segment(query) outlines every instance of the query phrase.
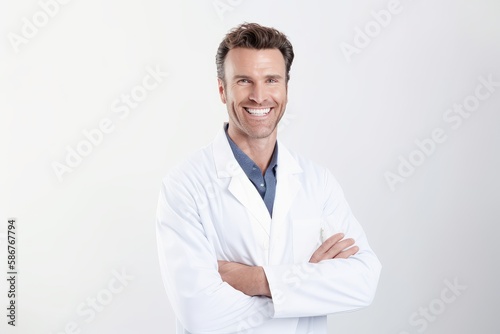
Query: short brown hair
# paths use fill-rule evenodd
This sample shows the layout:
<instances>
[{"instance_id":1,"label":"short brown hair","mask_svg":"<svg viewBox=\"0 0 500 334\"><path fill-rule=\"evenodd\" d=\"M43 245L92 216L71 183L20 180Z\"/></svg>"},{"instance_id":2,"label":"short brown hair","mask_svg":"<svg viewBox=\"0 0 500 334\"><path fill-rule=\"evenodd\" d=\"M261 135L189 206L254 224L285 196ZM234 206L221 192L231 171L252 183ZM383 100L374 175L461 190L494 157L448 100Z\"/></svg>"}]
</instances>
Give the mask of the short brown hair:
<instances>
[{"instance_id":1,"label":"short brown hair","mask_svg":"<svg viewBox=\"0 0 500 334\"><path fill-rule=\"evenodd\" d=\"M255 49L259 50L264 49L279 49L283 56L285 61L286 71L286 83L290 78L290 70L294 56L293 47L285 35L276 29L262 26L256 23L243 23L230 31L219 45L216 56L217 75L225 84L225 79L224 62L228 52L232 49L237 47Z\"/></svg>"}]
</instances>

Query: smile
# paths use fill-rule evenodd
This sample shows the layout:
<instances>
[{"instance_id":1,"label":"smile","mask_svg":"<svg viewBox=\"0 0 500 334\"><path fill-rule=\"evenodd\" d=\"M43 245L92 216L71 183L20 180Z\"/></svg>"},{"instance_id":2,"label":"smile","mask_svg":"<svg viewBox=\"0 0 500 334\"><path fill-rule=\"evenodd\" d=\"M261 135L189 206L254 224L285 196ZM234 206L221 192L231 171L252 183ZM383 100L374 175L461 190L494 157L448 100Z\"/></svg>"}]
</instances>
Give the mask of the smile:
<instances>
[{"instance_id":1,"label":"smile","mask_svg":"<svg viewBox=\"0 0 500 334\"><path fill-rule=\"evenodd\" d=\"M266 115L270 112L271 108L244 108L247 112L253 115L258 116L262 116Z\"/></svg>"}]
</instances>

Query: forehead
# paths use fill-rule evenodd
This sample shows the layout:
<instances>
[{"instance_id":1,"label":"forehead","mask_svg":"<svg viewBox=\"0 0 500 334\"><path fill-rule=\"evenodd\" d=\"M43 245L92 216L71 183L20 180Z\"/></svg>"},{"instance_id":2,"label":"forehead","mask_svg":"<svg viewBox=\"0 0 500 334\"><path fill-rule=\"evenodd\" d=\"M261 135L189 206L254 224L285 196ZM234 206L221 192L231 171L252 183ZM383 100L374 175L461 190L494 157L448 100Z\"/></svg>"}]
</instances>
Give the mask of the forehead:
<instances>
[{"instance_id":1,"label":"forehead","mask_svg":"<svg viewBox=\"0 0 500 334\"><path fill-rule=\"evenodd\" d=\"M254 74L256 75L271 72L284 76L285 74L285 61L283 56L278 49L261 49L261 50L245 48L234 48L229 51L226 57L224 66L227 75L231 76L237 74L245 74L249 75Z\"/></svg>"}]
</instances>

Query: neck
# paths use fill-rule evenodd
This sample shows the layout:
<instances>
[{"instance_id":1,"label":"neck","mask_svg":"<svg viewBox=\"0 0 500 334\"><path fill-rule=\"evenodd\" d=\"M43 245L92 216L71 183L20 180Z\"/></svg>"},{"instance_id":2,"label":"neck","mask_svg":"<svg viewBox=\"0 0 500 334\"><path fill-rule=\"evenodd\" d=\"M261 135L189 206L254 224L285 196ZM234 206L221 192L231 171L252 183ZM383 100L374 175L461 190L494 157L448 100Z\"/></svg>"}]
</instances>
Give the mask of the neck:
<instances>
[{"instance_id":1,"label":"neck","mask_svg":"<svg viewBox=\"0 0 500 334\"><path fill-rule=\"evenodd\" d=\"M240 134L234 132L230 126L227 133L235 143L248 157L254 161L261 170L263 174L269 165L275 147L277 135L276 130L269 136L265 138L249 138L246 136L238 135Z\"/></svg>"}]
</instances>

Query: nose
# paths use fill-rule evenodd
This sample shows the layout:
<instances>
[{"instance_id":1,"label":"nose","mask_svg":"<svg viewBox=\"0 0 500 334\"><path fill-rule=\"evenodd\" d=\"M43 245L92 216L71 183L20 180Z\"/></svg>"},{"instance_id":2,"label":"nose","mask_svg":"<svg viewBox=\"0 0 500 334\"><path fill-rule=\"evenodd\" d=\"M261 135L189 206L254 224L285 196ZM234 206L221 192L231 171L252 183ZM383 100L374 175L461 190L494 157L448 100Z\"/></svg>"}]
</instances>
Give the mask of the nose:
<instances>
[{"instance_id":1,"label":"nose","mask_svg":"<svg viewBox=\"0 0 500 334\"><path fill-rule=\"evenodd\" d=\"M252 86L252 90L248 98L258 104L262 104L267 98L266 88L265 88L264 84L260 83L256 83Z\"/></svg>"}]
</instances>

